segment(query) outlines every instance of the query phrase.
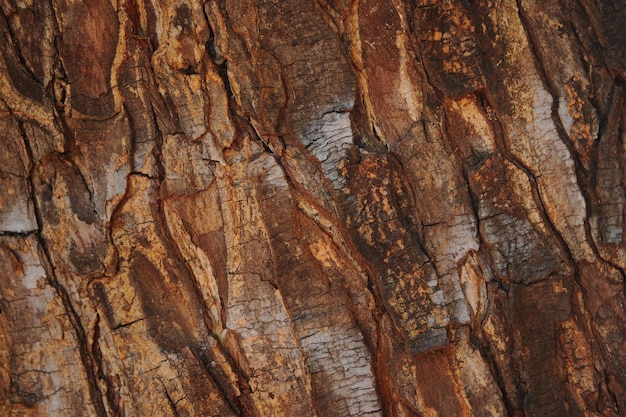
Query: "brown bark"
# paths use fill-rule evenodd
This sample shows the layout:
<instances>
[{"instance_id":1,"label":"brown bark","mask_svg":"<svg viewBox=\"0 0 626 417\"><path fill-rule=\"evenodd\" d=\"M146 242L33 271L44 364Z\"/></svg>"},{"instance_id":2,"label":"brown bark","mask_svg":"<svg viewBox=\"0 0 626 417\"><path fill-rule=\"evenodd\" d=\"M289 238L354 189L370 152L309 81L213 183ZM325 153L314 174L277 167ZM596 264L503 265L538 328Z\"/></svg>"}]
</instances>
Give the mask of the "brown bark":
<instances>
[{"instance_id":1,"label":"brown bark","mask_svg":"<svg viewBox=\"0 0 626 417\"><path fill-rule=\"evenodd\" d=\"M15 416L519 416L626 416L625 195L626 92L626 8L620 0L471 0L205 0L2 0L0 13L0 415Z\"/></svg>"}]
</instances>

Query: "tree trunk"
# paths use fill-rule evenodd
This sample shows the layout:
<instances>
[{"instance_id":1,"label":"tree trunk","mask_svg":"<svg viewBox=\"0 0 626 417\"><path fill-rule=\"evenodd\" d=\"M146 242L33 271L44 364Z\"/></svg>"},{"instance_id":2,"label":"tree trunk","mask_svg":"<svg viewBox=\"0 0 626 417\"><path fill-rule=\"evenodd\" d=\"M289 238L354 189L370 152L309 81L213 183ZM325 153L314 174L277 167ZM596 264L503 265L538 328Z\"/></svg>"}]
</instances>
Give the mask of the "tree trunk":
<instances>
[{"instance_id":1,"label":"tree trunk","mask_svg":"<svg viewBox=\"0 0 626 417\"><path fill-rule=\"evenodd\" d=\"M626 416L625 184L626 180L626 6L621 0L280 0L1 0L0 12L0 416L290 416Z\"/></svg>"}]
</instances>

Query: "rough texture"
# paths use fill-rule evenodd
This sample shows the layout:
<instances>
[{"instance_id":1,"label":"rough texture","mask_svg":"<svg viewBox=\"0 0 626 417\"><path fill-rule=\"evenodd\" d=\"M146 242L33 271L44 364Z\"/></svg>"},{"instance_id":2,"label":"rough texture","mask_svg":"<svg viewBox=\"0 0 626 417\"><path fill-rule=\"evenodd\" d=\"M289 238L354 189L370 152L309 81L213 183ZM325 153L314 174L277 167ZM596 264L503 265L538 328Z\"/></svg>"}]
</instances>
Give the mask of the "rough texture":
<instances>
[{"instance_id":1,"label":"rough texture","mask_svg":"<svg viewBox=\"0 0 626 417\"><path fill-rule=\"evenodd\" d=\"M622 1L562 0L240 0L5 0L0 2L0 415L13 417L310 416L558 416L602 417L626 416L626 245L625 234L626 178L626 7Z\"/></svg>"}]
</instances>

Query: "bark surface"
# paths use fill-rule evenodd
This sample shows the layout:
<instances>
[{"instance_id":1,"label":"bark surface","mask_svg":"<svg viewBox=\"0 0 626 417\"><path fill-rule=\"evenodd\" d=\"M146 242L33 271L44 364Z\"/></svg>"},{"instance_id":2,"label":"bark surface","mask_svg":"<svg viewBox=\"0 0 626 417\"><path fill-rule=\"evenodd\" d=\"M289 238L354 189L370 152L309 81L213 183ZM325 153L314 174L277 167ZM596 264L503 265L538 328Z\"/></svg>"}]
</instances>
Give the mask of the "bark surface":
<instances>
[{"instance_id":1,"label":"bark surface","mask_svg":"<svg viewBox=\"0 0 626 417\"><path fill-rule=\"evenodd\" d=\"M69 417L192 416L376 416L399 417L432 416L626 416L625 184L626 180L626 4L620 0L207 0L1 0L0 5L0 415Z\"/></svg>"}]
</instances>

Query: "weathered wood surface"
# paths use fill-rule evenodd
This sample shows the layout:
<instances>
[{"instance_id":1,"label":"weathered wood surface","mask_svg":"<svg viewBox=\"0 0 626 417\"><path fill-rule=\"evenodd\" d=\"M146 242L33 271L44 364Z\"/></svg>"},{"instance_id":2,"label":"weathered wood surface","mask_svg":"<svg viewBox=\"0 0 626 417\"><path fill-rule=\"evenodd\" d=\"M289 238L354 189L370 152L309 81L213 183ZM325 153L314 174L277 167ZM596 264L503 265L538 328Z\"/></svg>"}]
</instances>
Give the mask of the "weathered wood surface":
<instances>
[{"instance_id":1,"label":"weathered wood surface","mask_svg":"<svg viewBox=\"0 0 626 417\"><path fill-rule=\"evenodd\" d=\"M453 0L88 0L4 0L0 2L0 416L288 416L626 416L626 330L625 281L626 5L621 0Z\"/></svg>"}]
</instances>

